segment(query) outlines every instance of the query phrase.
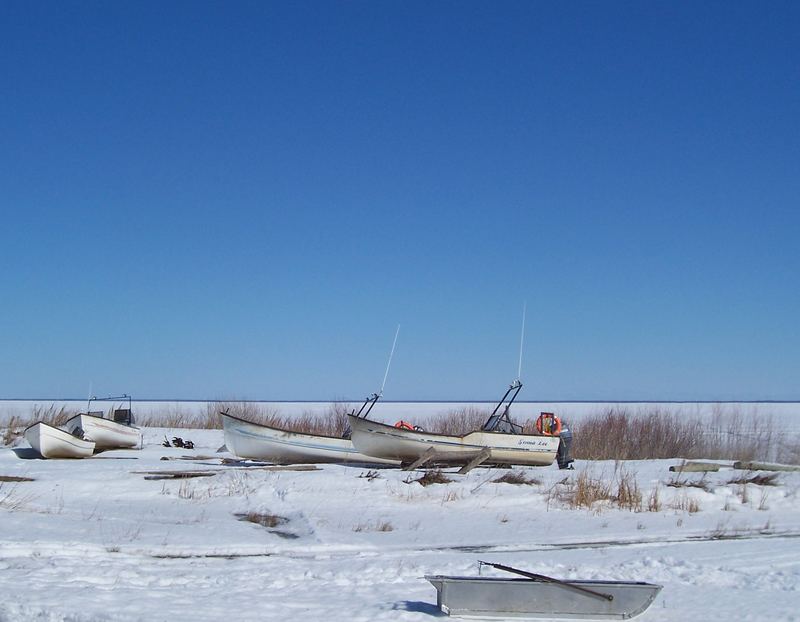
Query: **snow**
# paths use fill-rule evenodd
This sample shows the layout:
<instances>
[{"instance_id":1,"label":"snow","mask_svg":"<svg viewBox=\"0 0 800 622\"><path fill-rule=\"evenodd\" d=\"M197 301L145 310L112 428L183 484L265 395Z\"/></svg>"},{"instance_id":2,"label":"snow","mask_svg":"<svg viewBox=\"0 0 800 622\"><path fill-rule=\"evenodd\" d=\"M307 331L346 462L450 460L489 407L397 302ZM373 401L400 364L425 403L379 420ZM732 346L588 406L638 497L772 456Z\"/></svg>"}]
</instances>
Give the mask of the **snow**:
<instances>
[{"instance_id":1,"label":"snow","mask_svg":"<svg viewBox=\"0 0 800 622\"><path fill-rule=\"evenodd\" d=\"M645 621L800 620L800 472L781 472L775 486L730 484L730 480L746 474L726 466L704 477L705 488L666 486L680 478L667 469L679 460L578 463L575 472L546 468L515 469L540 482L530 486L494 482L508 470L478 468L463 477L448 469L449 483L424 487L415 481L422 473L325 464L308 471L221 465L222 431L146 428L143 450L118 450L75 461L30 459L23 447L0 448L0 475L34 479L0 484L0 620L92 621L99 620L311 620L350 621L439 619L435 589L422 577L426 574L476 575L479 558L562 578L636 580L665 585L653 606L637 619ZM635 479L644 497L645 512L628 511L603 501L588 509L569 508L556 493L582 474L614 483L626 474ZM215 471L212 477L146 480L144 471ZM236 517L249 512L284 518L268 528ZM161 447L164 436L192 439L194 450ZM653 490L659 492L660 511L645 511ZM690 500L698 506L696 513L676 508ZM685 474L679 479L698 482L702 474ZM501 576L500 571L483 569L483 573Z\"/></svg>"}]
</instances>

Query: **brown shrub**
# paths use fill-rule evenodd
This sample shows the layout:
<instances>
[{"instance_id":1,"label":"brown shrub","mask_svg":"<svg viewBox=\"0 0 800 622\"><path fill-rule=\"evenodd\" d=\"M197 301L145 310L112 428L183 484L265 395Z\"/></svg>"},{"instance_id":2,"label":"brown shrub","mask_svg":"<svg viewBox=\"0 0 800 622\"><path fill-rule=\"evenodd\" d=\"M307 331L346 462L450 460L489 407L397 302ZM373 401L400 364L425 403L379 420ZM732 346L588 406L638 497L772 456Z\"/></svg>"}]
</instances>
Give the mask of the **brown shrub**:
<instances>
[{"instance_id":1,"label":"brown shrub","mask_svg":"<svg viewBox=\"0 0 800 622\"><path fill-rule=\"evenodd\" d=\"M540 485L541 481L535 478L530 478L523 472L520 471L516 472L510 472L503 475L494 480L495 483L505 483L517 485Z\"/></svg>"},{"instance_id":2,"label":"brown shrub","mask_svg":"<svg viewBox=\"0 0 800 622\"><path fill-rule=\"evenodd\" d=\"M775 432L772 416L745 416L740 409L724 410L719 406L715 406L711 415L707 417L685 415L667 411L657 407L645 412L634 413L624 408L612 407L601 413L578 421L572 425L574 436L572 452L576 458L587 460L632 460L682 458L691 459L698 458L736 460L776 459L786 461L798 453L799 439Z\"/></svg>"},{"instance_id":3,"label":"brown shrub","mask_svg":"<svg viewBox=\"0 0 800 622\"><path fill-rule=\"evenodd\" d=\"M429 420L425 426L427 430L437 433L458 436L464 435L481 428L489 417L490 411L484 408L478 408L474 406L465 406L465 407L450 411L439 415Z\"/></svg>"},{"instance_id":4,"label":"brown shrub","mask_svg":"<svg viewBox=\"0 0 800 622\"><path fill-rule=\"evenodd\" d=\"M415 480L408 479L405 483L410 483L415 482L419 483L424 487L433 484L446 484L451 482L452 480L447 477L439 468L435 470L426 471L423 476Z\"/></svg>"}]
</instances>

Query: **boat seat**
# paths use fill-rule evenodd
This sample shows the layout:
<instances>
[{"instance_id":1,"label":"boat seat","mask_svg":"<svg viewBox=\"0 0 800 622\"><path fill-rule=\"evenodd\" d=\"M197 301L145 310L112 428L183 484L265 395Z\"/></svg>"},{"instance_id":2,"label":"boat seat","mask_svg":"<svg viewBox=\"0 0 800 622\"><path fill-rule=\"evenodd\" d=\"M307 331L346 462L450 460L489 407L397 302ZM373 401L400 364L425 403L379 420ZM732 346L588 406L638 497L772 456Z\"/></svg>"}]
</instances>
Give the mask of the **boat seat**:
<instances>
[{"instance_id":1,"label":"boat seat","mask_svg":"<svg viewBox=\"0 0 800 622\"><path fill-rule=\"evenodd\" d=\"M116 409L113 413L113 421L119 423L123 423L127 425L131 424L131 409Z\"/></svg>"}]
</instances>

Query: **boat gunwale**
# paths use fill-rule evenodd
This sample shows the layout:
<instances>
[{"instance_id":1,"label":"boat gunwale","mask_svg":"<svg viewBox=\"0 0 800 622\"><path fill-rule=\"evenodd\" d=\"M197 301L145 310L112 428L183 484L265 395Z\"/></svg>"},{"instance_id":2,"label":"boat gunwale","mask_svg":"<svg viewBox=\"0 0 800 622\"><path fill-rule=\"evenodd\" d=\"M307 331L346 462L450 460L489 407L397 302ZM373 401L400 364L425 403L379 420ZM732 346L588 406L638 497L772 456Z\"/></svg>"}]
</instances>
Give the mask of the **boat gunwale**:
<instances>
[{"instance_id":1,"label":"boat gunwale","mask_svg":"<svg viewBox=\"0 0 800 622\"><path fill-rule=\"evenodd\" d=\"M484 430L473 430L463 435L457 435L447 434L423 430L424 431L411 430L404 428L399 428L393 425L362 417L357 417L351 413L346 416L372 423L392 430L395 432L401 432L403 436L412 434L421 435L430 435L444 438L465 440L464 439L473 434L486 434L501 437L524 437L547 438L559 438L558 436L541 434L518 434L501 432Z\"/></svg>"},{"instance_id":2,"label":"boat gunwale","mask_svg":"<svg viewBox=\"0 0 800 622\"><path fill-rule=\"evenodd\" d=\"M321 438L346 441L351 439L344 437L325 434L316 434L292 430L278 426L268 425L256 422L233 415L221 412L217 413L222 417L227 417L236 421L279 432L314 438Z\"/></svg>"},{"instance_id":3,"label":"boat gunwale","mask_svg":"<svg viewBox=\"0 0 800 622\"><path fill-rule=\"evenodd\" d=\"M27 432L37 426L41 426L47 433L55 432L59 433L50 437L60 443L64 443L80 451L84 451L91 448L92 454L96 447L95 441L77 437L63 429L42 421L39 421L27 426L23 432L23 436L36 451L38 451L43 458L48 458L45 454L40 451L42 444L40 443L39 449L33 447L33 444L27 436Z\"/></svg>"},{"instance_id":4,"label":"boat gunwale","mask_svg":"<svg viewBox=\"0 0 800 622\"><path fill-rule=\"evenodd\" d=\"M23 435L29 430L37 426L42 426L61 433L72 438L78 438L78 440L85 440L74 436L69 432L63 429L46 422L42 421L37 421L30 425L25 428Z\"/></svg>"},{"instance_id":5,"label":"boat gunwale","mask_svg":"<svg viewBox=\"0 0 800 622\"><path fill-rule=\"evenodd\" d=\"M424 575L424 578L429 581L438 580L447 580L465 582L485 581L490 582L511 582L532 583L550 586L557 586L562 583L568 585L574 584L583 586L590 585L598 586L629 587L656 588L663 589L663 585L654 583L639 581L588 579L560 580L556 583L532 578L522 577L480 576L442 575Z\"/></svg>"},{"instance_id":6,"label":"boat gunwale","mask_svg":"<svg viewBox=\"0 0 800 622\"><path fill-rule=\"evenodd\" d=\"M104 422L115 424L117 426L135 430L141 430L141 428L137 426L125 424L102 416L90 413L77 413L71 417L66 421L65 425L74 419L78 417L91 417L95 419L98 419Z\"/></svg>"}]
</instances>

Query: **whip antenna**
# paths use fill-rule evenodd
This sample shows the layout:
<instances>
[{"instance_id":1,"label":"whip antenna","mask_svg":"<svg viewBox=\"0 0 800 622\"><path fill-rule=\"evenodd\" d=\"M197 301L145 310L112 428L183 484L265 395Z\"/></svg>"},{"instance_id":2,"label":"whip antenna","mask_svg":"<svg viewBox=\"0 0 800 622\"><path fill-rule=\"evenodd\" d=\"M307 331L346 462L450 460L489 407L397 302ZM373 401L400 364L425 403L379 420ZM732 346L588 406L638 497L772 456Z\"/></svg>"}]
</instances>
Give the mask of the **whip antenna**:
<instances>
[{"instance_id":1,"label":"whip antenna","mask_svg":"<svg viewBox=\"0 0 800 622\"><path fill-rule=\"evenodd\" d=\"M519 361L518 369L517 380L521 380L521 372L522 364L523 348L525 327L526 311L526 302L524 302L523 309L522 320L522 324L520 344Z\"/></svg>"},{"instance_id":2,"label":"whip antenna","mask_svg":"<svg viewBox=\"0 0 800 622\"><path fill-rule=\"evenodd\" d=\"M391 350L384 377L383 380L380 391L378 395L382 395L388 375L396 344L399 333L400 327L400 323L398 325Z\"/></svg>"}]
</instances>

